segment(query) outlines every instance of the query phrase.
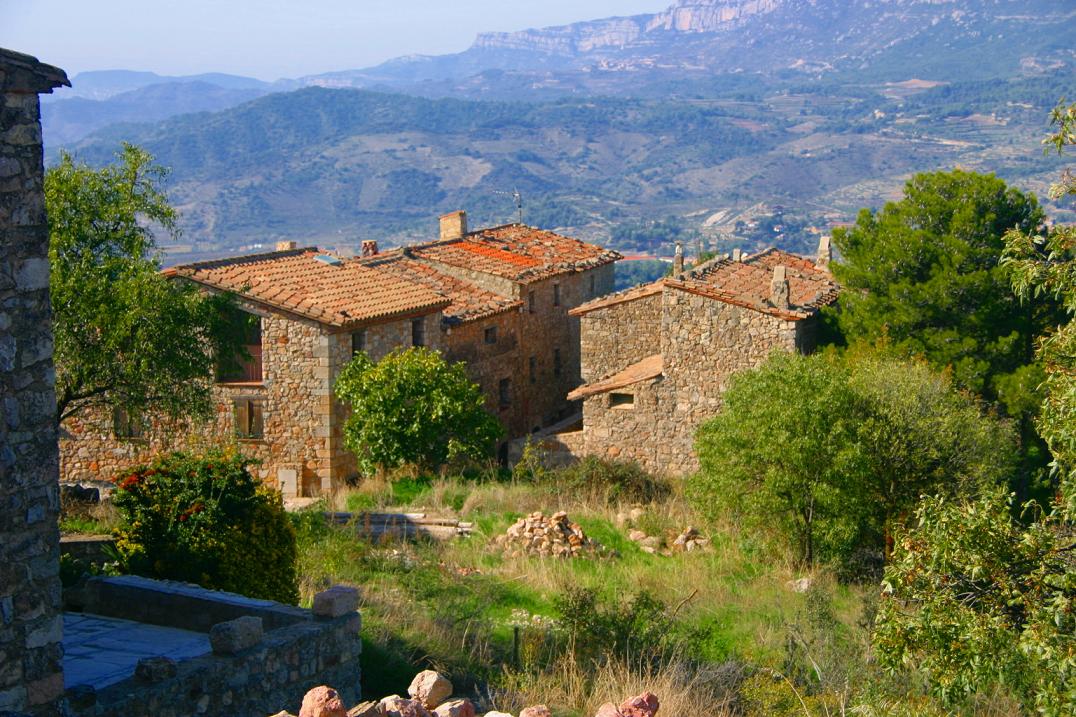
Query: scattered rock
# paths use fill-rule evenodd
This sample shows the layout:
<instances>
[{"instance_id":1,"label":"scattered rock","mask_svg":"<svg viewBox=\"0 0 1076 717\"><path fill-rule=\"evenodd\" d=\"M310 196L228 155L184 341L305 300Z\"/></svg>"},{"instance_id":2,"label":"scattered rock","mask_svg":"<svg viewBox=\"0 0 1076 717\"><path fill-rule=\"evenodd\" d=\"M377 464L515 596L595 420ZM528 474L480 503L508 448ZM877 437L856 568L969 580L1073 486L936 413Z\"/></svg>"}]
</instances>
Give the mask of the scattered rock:
<instances>
[{"instance_id":1,"label":"scattered rock","mask_svg":"<svg viewBox=\"0 0 1076 717\"><path fill-rule=\"evenodd\" d=\"M637 521L642 518L645 514L645 510L637 507L630 510L629 516L631 521Z\"/></svg>"},{"instance_id":2,"label":"scattered rock","mask_svg":"<svg viewBox=\"0 0 1076 717\"><path fill-rule=\"evenodd\" d=\"M358 704L347 711L347 717L383 717L383 712L379 702L371 701Z\"/></svg>"},{"instance_id":3,"label":"scattered rock","mask_svg":"<svg viewBox=\"0 0 1076 717\"><path fill-rule=\"evenodd\" d=\"M385 717L433 717L418 699L406 699L396 695L392 695L381 700L380 706Z\"/></svg>"},{"instance_id":4,"label":"scattered rock","mask_svg":"<svg viewBox=\"0 0 1076 717\"><path fill-rule=\"evenodd\" d=\"M452 695L453 685L449 680L434 670L426 670L417 674L408 688L409 695L414 699L418 700L428 709L434 709Z\"/></svg>"},{"instance_id":5,"label":"scattered rock","mask_svg":"<svg viewBox=\"0 0 1076 717\"><path fill-rule=\"evenodd\" d=\"M628 534L629 540L636 542L641 542L645 540L648 536L644 531L636 529L632 529Z\"/></svg>"},{"instance_id":6,"label":"scattered rock","mask_svg":"<svg viewBox=\"0 0 1076 717\"><path fill-rule=\"evenodd\" d=\"M697 529L689 526L672 541L671 550L679 552L689 552L701 549L709 544L709 539L703 537Z\"/></svg>"},{"instance_id":7,"label":"scattered rock","mask_svg":"<svg viewBox=\"0 0 1076 717\"><path fill-rule=\"evenodd\" d=\"M603 555L608 553L603 546L587 537L579 525L570 521L566 512L559 511L548 518L540 511L521 519L507 529L506 534L496 537L494 542L503 550L508 557L520 557L526 555L533 555L559 557L578 557L587 554Z\"/></svg>"},{"instance_id":8,"label":"scattered rock","mask_svg":"<svg viewBox=\"0 0 1076 717\"><path fill-rule=\"evenodd\" d=\"M519 717L552 717L552 713L546 705L542 704L525 708L520 714Z\"/></svg>"},{"instance_id":9,"label":"scattered rock","mask_svg":"<svg viewBox=\"0 0 1076 717\"><path fill-rule=\"evenodd\" d=\"M457 699L455 700L450 700L439 705L433 711L434 717L475 717L476 711L473 704L468 699Z\"/></svg>"},{"instance_id":10,"label":"scattered rock","mask_svg":"<svg viewBox=\"0 0 1076 717\"><path fill-rule=\"evenodd\" d=\"M245 616L225 622L219 623L212 626L209 635L210 643L214 654L220 654L231 655L260 643L263 635L262 619L254 616Z\"/></svg>"},{"instance_id":11,"label":"scattered rock","mask_svg":"<svg viewBox=\"0 0 1076 717\"><path fill-rule=\"evenodd\" d=\"M484 717L512 717L512 714L506 713L495 711L490 711L485 714Z\"/></svg>"},{"instance_id":12,"label":"scattered rock","mask_svg":"<svg viewBox=\"0 0 1076 717\"><path fill-rule=\"evenodd\" d=\"M649 692L645 692L640 695L629 699L622 703L619 709L620 714L624 717L654 717L659 709L659 701L656 695Z\"/></svg>"},{"instance_id":13,"label":"scattered rock","mask_svg":"<svg viewBox=\"0 0 1076 717\"><path fill-rule=\"evenodd\" d=\"M301 706L299 717L347 717L347 711L337 691L329 686L322 685L309 690L304 697Z\"/></svg>"},{"instance_id":14,"label":"scattered rock","mask_svg":"<svg viewBox=\"0 0 1076 717\"><path fill-rule=\"evenodd\" d=\"M814 580L810 577L804 577L795 580L791 580L786 583L786 586L794 592L799 593L807 593L811 588Z\"/></svg>"},{"instance_id":15,"label":"scattered rock","mask_svg":"<svg viewBox=\"0 0 1076 717\"><path fill-rule=\"evenodd\" d=\"M138 661L135 671L135 676L144 681L152 683L157 683L176 676L177 672L177 667L176 663L173 659L162 656L151 657L143 658Z\"/></svg>"},{"instance_id":16,"label":"scattered rock","mask_svg":"<svg viewBox=\"0 0 1076 717\"><path fill-rule=\"evenodd\" d=\"M600 707L594 717L622 717L619 711L615 705L611 703L605 703Z\"/></svg>"}]
</instances>

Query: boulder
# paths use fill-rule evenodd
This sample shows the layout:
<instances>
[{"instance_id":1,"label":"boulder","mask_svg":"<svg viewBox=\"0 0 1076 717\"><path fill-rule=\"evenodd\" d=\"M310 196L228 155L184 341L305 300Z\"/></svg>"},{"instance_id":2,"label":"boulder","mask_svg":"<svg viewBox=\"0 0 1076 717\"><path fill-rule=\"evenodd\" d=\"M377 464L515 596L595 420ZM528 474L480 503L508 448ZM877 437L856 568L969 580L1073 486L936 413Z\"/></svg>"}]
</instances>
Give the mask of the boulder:
<instances>
[{"instance_id":1,"label":"boulder","mask_svg":"<svg viewBox=\"0 0 1076 717\"><path fill-rule=\"evenodd\" d=\"M641 542L647 538L647 534L643 531L636 529L630 530L628 536L630 541L637 542Z\"/></svg>"},{"instance_id":2,"label":"boulder","mask_svg":"<svg viewBox=\"0 0 1076 717\"><path fill-rule=\"evenodd\" d=\"M531 706L522 710L519 717L552 717L551 712L547 706L543 704L539 705Z\"/></svg>"},{"instance_id":3,"label":"boulder","mask_svg":"<svg viewBox=\"0 0 1076 717\"><path fill-rule=\"evenodd\" d=\"M409 695L414 699L418 700L428 709L434 709L452 695L454 685L446 678L434 670L426 670L417 674L408 688Z\"/></svg>"},{"instance_id":4,"label":"boulder","mask_svg":"<svg viewBox=\"0 0 1076 717\"><path fill-rule=\"evenodd\" d=\"M300 710L299 717L347 717L347 711L342 700L336 690L328 686L322 685L309 690L304 696Z\"/></svg>"},{"instance_id":5,"label":"boulder","mask_svg":"<svg viewBox=\"0 0 1076 717\"><path fill-rule=\"evenodd\" d=\"M263 626L261 617L249 616L245 616L213 625L209 634L210 643L214 654L231 655L251 647L260 643L263 636Z\"/></svg>"},{"instance_id":6,"label":"boulder","mask_svg":"<svg viewBox=\"0 0 1076 717\"><path fill-rule=\"evenodd\" d=\"M436 707L433 711L434 717L475 717L476 713L474 705L468 699L457 699L444 702Z\"/></svg>"},{"instance_id":7,"label":"boulder","mask_svg":"<svg viewBox=\"0 0 1076 717\"><path fill-rule=\"evenodd\" d=\"M491 711L486 713L483 717L513 717L511 714L497 711Z\"/></svg>"},{"instance_id":8,"label":"boulder","mask_svg":"<svg viewBox=\"0 0 1076 717\"><path fill-rule=\"evenodd\" d=\"M599 707L595 717L622 717L619 711L615 705L611 703L605 703Z\"/></svg>"},{"instance_id":9,"label":"boulder","mask_svg":"<svg viewBox=\"0 0 1076 717\"><path fill-rule=\"evenodd\" d=\"M326 590L315 594L312 607L312 611L315 617L329 619L336 618L356 611L358 607L359 594L356 588L340 585L335 585Z\"/></svg>"},{"instance_id":10,"label":"boulder","mask_svg":"<svg viewBox=\"0 0 1076 717\"><path fill-rule=\"evenodd\" d=\"M373 701L368 701L359 704L348 710L347 717L383 717L384 713L379 702Z\"/></svg>"},{"instance_id":11,"label":"boulder","mask_svg":"<svg viewBox=\"0 0 1076 717\"><path fill-rule=\"evenodd\" d=\"M650 692L645 692L635 697L630 698L620 705L619 711L622 717L654 717L658 711L659 703L657 696Z\"/></svg>"},{"instance_id":12,"label":"boulder","mask_svg":"<svg viewBox=\"0 0 1076 717\"><path fill-rule=\"evenodd\" d=\"M786 583L786 586L794 592L799 593L807 593L811 588L814 580L810 577L804 577L795 580L791 580Z\"/></svg>"},{"instance_id":13,"label":"boulder","mask_svg":"<svg viewBox=\"0 0 1076 717\"><path fill-rule=\"evenodd\" d=\"M380 707L385 717L432 717L429 711L423 706L422 702L416 699L408 699L395 695L381 699Z\"/></svg>"}]
</instances>

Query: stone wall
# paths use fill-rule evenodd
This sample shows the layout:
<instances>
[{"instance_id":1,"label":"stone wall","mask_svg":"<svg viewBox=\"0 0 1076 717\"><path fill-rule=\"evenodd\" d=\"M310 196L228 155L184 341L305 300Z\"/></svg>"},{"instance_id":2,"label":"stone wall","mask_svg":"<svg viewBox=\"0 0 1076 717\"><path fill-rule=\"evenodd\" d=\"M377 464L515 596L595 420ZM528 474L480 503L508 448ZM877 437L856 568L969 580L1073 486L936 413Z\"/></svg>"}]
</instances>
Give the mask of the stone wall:
<instances>
[{"instance_id":1,"label":"stone wall","mask_svg":"<svg viewBox=\"0 0 1076 717\"><path fill-rule=\"evenodd\" d=\"M59 571L58 490L58 464L52 333L49 294L48 234L43 191L43 167L38 93L67 82L61 71L41 65L32 58L0 49L0 411L4 420L0 421L0 711L21 711L39 715L56 715L63 692Z\"/></svg>"},{"instance_id":2,"label":"stone wall","mask_svg":"<svg viewBox=\"0 0 1076 717\"><path fill-rule=\"evenodd\" d=\"M479 385L485 397L485 409L500 420L508 436L522 435L530 429L527 422L530 411L528 400L527 374L522 371L520 363L520 314L518 309L511 309L488 317L446 327L444 331L445 359L451 362L465 361L468 376ZM500 399L500 383L503 379L509 381L508 404L502 405ZM492 343L486 343L486 331L493 328L497 339Z\"/></svg>"},{"instance_id":3,"label":"stone wall","mask_svg":"<svg viewBox=\"0 0 1076 717\"><path fill-rule=\"evenodd\" d=\"M623 302L589 312L581 318L581 369L583 382L593 382L617 372L630 365L659 352L661 347L662 307L662 294L658 293Z\"/></svg>"}]
</instances>

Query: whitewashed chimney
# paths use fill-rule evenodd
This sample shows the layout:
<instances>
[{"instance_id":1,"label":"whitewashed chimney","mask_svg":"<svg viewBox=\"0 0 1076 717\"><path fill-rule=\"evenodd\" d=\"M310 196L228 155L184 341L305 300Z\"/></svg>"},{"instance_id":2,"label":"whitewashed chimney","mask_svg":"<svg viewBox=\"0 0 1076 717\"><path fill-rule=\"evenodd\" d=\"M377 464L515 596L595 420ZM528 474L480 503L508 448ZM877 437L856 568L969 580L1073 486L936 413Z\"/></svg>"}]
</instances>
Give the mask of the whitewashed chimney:
<instances>
[{"instance_id":1,"label":"whitewashed chimney","mask_svg":"<svg viewBox=\"0 0 1076 717\"><path fill-rule=\"evenodd\" d=\"M466 211L459 210L444 215L440 217L440 240L447 240L460 239L468 233Z\"/></svg>"},{"instance_id":2,"label":"whitewashed chimney","mask_svg":"<svg viewBox=\"0 0 1076 717\"><path fill-rule=\"evenodd\" d=\"M820 240L817 254L816 265L823 269L827 269L832 257L831 240L831 236L823 236Z\"/></svg>"},{"instance_id":3,"label":"whitewashed chimney","mask_svg":"<svg viewBox=\"0 0 1076 717\"><path fill-rule=\"evenodd\" d=\"M378 244L376 240L363 240L361 244L361 257L367 257L376 256L379 252Z\"/></svg>"},{"instance_id":4,"label":"whitewashed chimney","mask_svg":"<svg viewBox=\"0 0 1076 717\"><path fill-rule=\"evenodd\" d=\"M773 277L771 283L771 294L770 299L771 303L775 308L787 310L790 306L789 301L789 295L790 291L789 284L787 277L786 269L783 265L779 265L774 268Z\"/></svg>"},{"instance_id":5,"label":"whitewashed chimney","mask_svg":"<svg viewBox=\"0 0 1076 717\"><path fill-rule=\"evenodd\" d=\"M735 262L742 262L742 250L739 248L734 248L732 254L732 260Z\"/></svg>"},{"instance_id":6,"label":"whitewashed chimney","mask_svg":"<svg viewBox=\"0 0 1076 717\"><path fill-rule=\"evenodd\" d=\"M673 264L673 271L674 275L678 275L684 272L684 266L683 247L680 241L676 242Z\"/></svg>"},{"instance_id":7,"label":"whitewashed chimney","mask_svg":"<svg viewBox=\"0 0 1076 717\"><path fill-rule=\"evenodd\" d=\"M293 250L297 248L297 243L294 241L277 241L275 247L275 251L286 251Z\"/></svg>"}]
</instances>

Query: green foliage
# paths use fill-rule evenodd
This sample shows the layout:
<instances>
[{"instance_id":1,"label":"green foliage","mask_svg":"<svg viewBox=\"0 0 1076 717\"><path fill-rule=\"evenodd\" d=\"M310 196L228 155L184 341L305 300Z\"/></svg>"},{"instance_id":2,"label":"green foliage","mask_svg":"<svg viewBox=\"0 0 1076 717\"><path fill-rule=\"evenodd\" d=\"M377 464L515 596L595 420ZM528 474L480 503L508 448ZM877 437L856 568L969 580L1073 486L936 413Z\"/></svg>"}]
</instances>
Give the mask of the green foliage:
<instances>
[{"instance_id":1,"label":"green foliage","mask_svg":"<svg viewBox=\"0 0 1076 717\"><path fill-rule=\"evenodd\" d=\"M635 462L607 460L594 456L586 456L579 461L553 472L551 477L562 491L579 495L602 494L606 502L649 503L664 500L672 494L672 486L668 481L650 474Z\"/></svg>"},{"instance_id":2,"label":"green foliage","mask_svg":"<svg viewBox=\"0 0 1076 717\"><path fill-rule=\"evenodd\" d=\"M906 185L903 200L887 204L879 213L863 210L852 228L834 230L833 239L841 258L832 264L834 274L844 287L838 322L850 344L888 342L888 347L902 356L922 356L936 368L950 370L957 384L1016 409L1025 397L1001 395L1000 380L1034 362L1033 339L1056 315L1051 306L1022 306L1010 288L1010 269L999 265L1005 231L1037 232L1043 224L1043 213L1034 197L1010 187L997 177L956 170L915 175Z\"/></svg>"},{"instance_id":3,"label":"green foliage","mask_svg":"<svg viewBox=\"0 0 1076 717\"><path fill-rule=\"evenodd\" d=\"M213 452L200 456L172 453L117 479L113 502L125 520L117 532L117 545L129 572L150 577L188 581L204 586L295 605L298 599L296 572L296 536L278 493L264 487L249 471L250 461L242 456Z\"/></svg>"},{"instance_id":4,"label":"green foliage","mask_svg":"<svg viewBox=\"0 0 1076 717\"><path fill-rule=\"evenodd\" d=\"M776 354L760 368L736 375L724 397L724 411L701 427L696 440L702 470L691 484L691 494L711 516L729 509L748 525L774 534L808 564L816 560L847 562L857 549L881 549L887 529L902 518L922 493L951 492L1000 481L1007 473L1012 443L1007 426L981 415L977 402L953 390L946 378L919 364L872 358Z\"/></svg>"},{"instance_id":5,"label":"green foliage","mask_svg":"<svg viewBox=\"0 0 1076 717\"><path fill-rule=\"evenodd\" d=\"M958 503L941 496L925 499L916 512L916 525L901 536L883 584L885 593L876 624L874 642L883 666L895 671L910 666L925 673L934 692L947 704L957 705L978 691L999 687L1019 697L1025 710L1033 708L1044 715L1069 715L1076 709L1076 573L1066 552L1072 547L1049 519L1035 522L1026 528L1011 518L1011 498L992 492L978 499Z\"/></svg>"},{"instance_id":6,"label":"green foliage","mask_svg":"<svg viewBox=\"0 0 1076 717\"><path fill-rule=\"evenodd\" d=\"M125 144L118 163L98 170L76 163L67 153L45 176L45 193L50 229L51 296L55 325L56 383L59 421L93 405L116 406L138 412L152 407L172 416L207 415L211 408L210 385L216 354L238 344L220 320L228 299L203 295L193 287L170 281L159 273L152 225L175 236L176 215L160 188L167 173L143 150Z\"/></svg>"},{"instance_id":7,"label":"green foliage","mask_svg":"<svg viewBox=\"0 0 1076 717\"><path fill-rule=\"evenodd\" d=\"M368 473L409 463L431 469L458 458L478 458L488 455L494 442L504 433L500 423L484 409L484 398L478 386L469 380L462 363L449 364L435 351L423 348L395 349L376 364L361 352L345 366L335 384L336 395L351 406L351 413L344 427L345 444L357 457L360 470Z\"/></svg>"},{"instance_id":8,"label":"green foliage","mask_svg":"<svg viewBox=\"0 0 1076 717\"><path fill-rule=\"evenodd\" d=\"M555 607L559 615L558 622L568 636L576 655L593 660L613 658L646 660L658 657L672 645L672 621L664 604L645 591L641 591L626 599L604 599L595 589L572 587L555 600Z\"/></svg>"},{"instance_id":9,"label":"green foliage","mask_svg":"<svg viewBox=\"0 0 1076 717\"><path fill-rule=\"evenodd\" d=\"M637 285L649 283L668 275L672 266L667 262L659 260L633 260L631 261L619 261L615 266L615 290L620 291Z\"/></svg>"},{"instance_id":10,"label":"green foliage","mask_svg":"<svg viewBox=\"0 0 1076 717\"><path fill-rule=\"evenodd\" d=\"M1006 234L1005 264L1011 271L1013 286L1019 296L1033 305L1061 303L1069 319L1040 339L1037 355L1045 368L1044 399L1037 425L1054 458L1054 466L1060 477L1065 509L1070 520L1076 519L1076 317L1076 227L1056 225L1041 234L1014 230ZM1076 104L1058 106L1051 117L1058 130L1043 142L1061 154L1066 146L1076 144ZM1066 171L1050 193L1058 198L1076 195L1076 178Z\"/></svg>"}]
</instances>

